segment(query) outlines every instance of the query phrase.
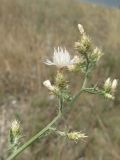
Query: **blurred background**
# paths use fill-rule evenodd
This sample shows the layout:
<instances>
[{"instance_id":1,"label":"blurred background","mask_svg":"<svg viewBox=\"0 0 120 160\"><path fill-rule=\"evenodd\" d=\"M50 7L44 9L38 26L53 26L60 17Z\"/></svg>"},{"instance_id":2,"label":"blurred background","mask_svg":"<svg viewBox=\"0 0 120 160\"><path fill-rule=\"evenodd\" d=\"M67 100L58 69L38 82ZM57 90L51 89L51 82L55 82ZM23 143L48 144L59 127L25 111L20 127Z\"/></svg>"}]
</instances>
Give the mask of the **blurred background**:
<instances>
[{"instance_id":1,"label":"blurred background","mask_svg":"<svg viewBox=\"0 0 120 160\"><path fill-rule=\"evenodd\" d=\"M0 0L0 160L5 160L7 155L8 147L8 133L12 121L16 118L21 122L22 130L24 136L23 140L24 142L30 137L45 126L56 114L56 100L50 97L47 90L43 87L42 82L47 79L53 80L56 73L55 68L45 66L42 62L46 57L50 57L53 53L53 48L59 46L66 47L73 57L75 53L74 46L74 42L79 39L79 34L77 26L78 22L82 24L96 46L100 47L105 53L96 69L94 71L89 81L89 85L94 85L97 81L101 86L107 77L110 77L120 79L120 8L120 1L111 0L80 0L11 0ZM70 111L66 113L59 126L62 130L80 130L84 132L89 136L85 141L76 143L67 140L53 134L39 140L23 152L16 160L98 160L120 160L120 88L119 86L115 101L109 101L98 96L85 94L79 99L74 107ZM80 86L83 74L69 74L71 85L71 91L75 93Z\"/></svg>"}]
</instances>

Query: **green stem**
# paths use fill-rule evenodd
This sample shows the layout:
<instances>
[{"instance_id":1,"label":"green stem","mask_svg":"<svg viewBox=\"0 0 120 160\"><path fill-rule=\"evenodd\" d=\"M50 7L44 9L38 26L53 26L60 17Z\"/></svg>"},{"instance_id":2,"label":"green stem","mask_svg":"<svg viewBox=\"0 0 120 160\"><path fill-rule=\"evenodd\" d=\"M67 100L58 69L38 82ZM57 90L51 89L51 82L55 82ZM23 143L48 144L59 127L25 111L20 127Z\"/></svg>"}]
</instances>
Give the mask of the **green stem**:
<instances>
[{"instance_id":1,"label":"green stem","mask_svg":"<svg viewBox=\"0 0 120 160\"><path fill-rule=\"evenodd\" d=\"M73 106L76 101L79 97L83 91L82 88L73 98L71 104L70 102L70 106Z\"/></svg>"},{"instance_id":2,"label":"green stem","mask_svg":"<svg viewBox=\"0 0 120 160\"><path fill-rule=\"evenodd\" d=\"M84 90L84 89L86 86L88 77L89 69L89 60L87 55L85 53L85 56L87 63L85 76L83 82L82 86L78 93L74 96L72 102L71 101L70 106L73 106L76 101Z\"/></svg>"},{"instance_id":3,"label":"green stem","mask_svg":"<svg viewBox=\"0 0 120 160\"><path fill-rule=\"evenodd\" d=\"M72 103L71 101L70 106L73 106L76 101L84 90L85 87L87 83L88 73L89 72L86 72L85 77L83 81L83 82L82 86L80 90L73 98Z\"/></svg>"},{"instance_id":4,"label":"green stem","mask_svg":"<svg viewBox=\"0 0 120 160\"><path fill-rule=\"evenodd\" d=\"M59 99L59 113L63 114L62 113L63 107L63 98L61 96Z\"/></svg>"},{"instance_id":5,"label":"green stem","mask_svg":"<svg viewBox=\"0 0 120 160\"><path fill-rule=\"evenodd\" d=\"M63 132L59 130L58 130L55 128L52 127L49 129L55 132L61 136L66 136L65 132Z\"/></svg>"},{"instance_id":6,"label":"green stem","mask_svg":"<svg viewBox=\"0 0 120 160\"><path fill-rule=\"evenodd\" d=\"M93 94L104 95L105 94L104 91L98 90L100 89L92 88L86 88L87 81L88 77L88 73L87 71L84 79L83 84L80 90L73 98L72 103L71 101L70 106L73 106L77 99L78 99L82 92L85 92Z\"/></svg>"},{"instance_id":7,"label":"green stem","mask_svg":"<svg viewBox=\"0 0 120 160\"><path fill-rule=\"evenodd\" d=\"M61 117L61 112L59 112L57 116L43 129L34 136L24 144L14 153L10 156L9 156L7 160L12 160L16 157L24 150L29 146L35 141L42 135L47 131L48 131L51 126Z\"/></svg>"},{"instance_id":8,"label":"green stem","mask_svg":"<svg viewBox=\"0 0 120 160\"><path fill-rule=\"evenodd\" d=\"M104 92L100 90L93 88L84 88L83 91L89 93L93 94L104 95Z\"/></svg>"}]
</instances>

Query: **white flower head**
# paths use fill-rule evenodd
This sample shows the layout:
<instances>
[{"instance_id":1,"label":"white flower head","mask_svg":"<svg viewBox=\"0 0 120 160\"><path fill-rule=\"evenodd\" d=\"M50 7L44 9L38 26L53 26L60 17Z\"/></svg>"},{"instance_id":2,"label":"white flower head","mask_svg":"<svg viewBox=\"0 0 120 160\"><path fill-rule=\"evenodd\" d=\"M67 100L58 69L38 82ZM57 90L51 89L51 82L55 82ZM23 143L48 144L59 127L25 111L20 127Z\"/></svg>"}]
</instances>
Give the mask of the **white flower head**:
<instances>
[{"instance_id":1,"label":"white flower head","mask_svg":"<svg viewBox=\"0 0 120 160\"><path fill-rule=\"evenodd\" d=\"M50 91L54 91L55 87L54 89L54 86L52 86L50 80L47 80L43 82L43 85L49 89Z\"/></svg>"},{"instance_id":2,"label":"white flower head","mask_svg":"<svg viewBox=\"0 0 120 160\"><path fill-rule=\"evenodd\" d=\"M67 67L69 65L74 64L74 60L71 60L69 52L67 50L60 47L56 48L58 49L54 49L53 61L50 61L48 58L45 63L47 65L54 65L58 67L59 68Z\"/></svg>"}]
</instances>

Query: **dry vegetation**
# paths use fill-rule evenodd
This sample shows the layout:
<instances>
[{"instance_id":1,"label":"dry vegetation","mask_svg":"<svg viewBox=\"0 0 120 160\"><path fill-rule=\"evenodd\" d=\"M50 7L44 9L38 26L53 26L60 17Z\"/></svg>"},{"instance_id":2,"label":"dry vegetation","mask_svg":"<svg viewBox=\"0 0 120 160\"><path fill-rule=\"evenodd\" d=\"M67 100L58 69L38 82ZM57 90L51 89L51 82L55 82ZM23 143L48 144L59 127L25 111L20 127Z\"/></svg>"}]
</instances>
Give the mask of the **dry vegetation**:
<instances>
[{"instance_id":1,"label":"dry vegetation","mask_svg":"<svg viewBox=\"0 0 120 160\"><path fill-rule=\"evenodd\" d=\"M72 0L17 0L0 0L0 80L0 152L1 160L5 157L6 146L5 142L7 138L8 126L10 126L10 121L16 117L20 119L25 137L25 139L43 127L56 112L54 100L49 100L48 94L42 85L42 81L49 77L53 78L54 69L50 69L41 63L44 58L51 55L53 51L53 48L59 45L65 46L70 52L74 54L73 45L78 38L77 24L80 23L84 26L86 31L92 38L95 44L99 46L104 50L105 54L97 70L95 70L91 78L93 83L97 81L100 83L106 79L109 76L120 78L119 66L120 60L120 9L111 9L101 8L94 5L82 4ZM76 144L56 136L52 135L35 143L18 159L25 160L82 160L82 158L86 160L120 160L120 110L119 106L120 102L119 94L114 102L109 102L100 98L92 96L84 95L81 97L81 101L78 101L76 106L71 111L66 114L66 123L65 128L72 130L73 128L77 130L80 129L88 133L89 138L84 142ZM78 76L74 75L70 75L74 90L81 85L77 80ZM75 82L72 76L76 78Z\"/></svg>"}]
</instances>

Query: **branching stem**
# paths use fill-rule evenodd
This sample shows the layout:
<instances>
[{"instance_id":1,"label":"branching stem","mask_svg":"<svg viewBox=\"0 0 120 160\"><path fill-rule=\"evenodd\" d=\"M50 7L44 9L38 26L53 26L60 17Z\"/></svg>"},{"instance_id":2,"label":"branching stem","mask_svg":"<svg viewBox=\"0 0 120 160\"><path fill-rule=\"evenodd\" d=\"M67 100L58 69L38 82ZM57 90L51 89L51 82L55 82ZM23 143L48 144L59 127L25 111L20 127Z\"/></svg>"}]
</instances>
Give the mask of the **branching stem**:
<instances>
[{"instance_id":1,"label":"branching stem","mask_svg":"<svg viewBox=\"0 0 120 160\"><path fill-rule=\"evenodd\" d=\"M49 130L52 126L52 125L56 123L58 119L62 116L62 111L61 113L63 106L62 98L59 103L59 112L57 116L44 128L36 134L29 140L19 148L11 155L9 156L7 160L12 160L16 157L23 151L28 147L42 135Z\"/></svg>"}]
</instances>

